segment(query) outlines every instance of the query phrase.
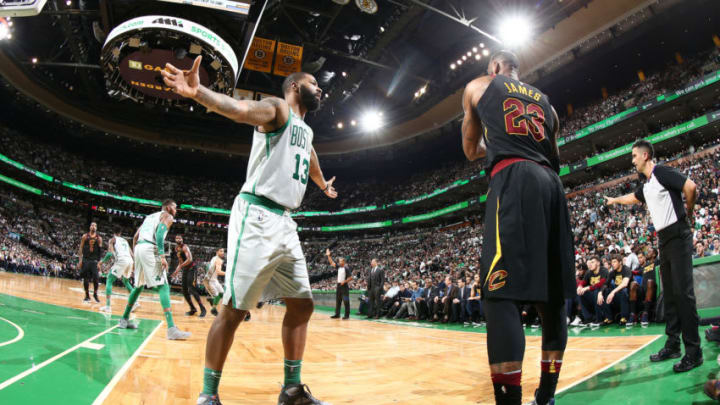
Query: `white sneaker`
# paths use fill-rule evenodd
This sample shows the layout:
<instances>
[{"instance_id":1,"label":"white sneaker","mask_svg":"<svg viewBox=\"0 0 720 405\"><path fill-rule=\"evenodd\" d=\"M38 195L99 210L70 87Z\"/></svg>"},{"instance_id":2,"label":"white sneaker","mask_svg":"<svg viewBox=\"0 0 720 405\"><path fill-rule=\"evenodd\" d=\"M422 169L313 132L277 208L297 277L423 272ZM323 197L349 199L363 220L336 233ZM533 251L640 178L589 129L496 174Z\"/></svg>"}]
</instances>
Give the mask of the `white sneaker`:
<instances>
[{"instance_id":1,"label":"white sneaker","mask_svg":"<svg viewBox=\"0 0 720 405\"><path fill-rule=\"evenodd\" d=\"M100 312L108 313L112 313L111 308L110 306L104 306L99 309Z\"/></svg>"},{"instance_id":2,"label":"white sneaker","mask_svg":"<svg viewBox=\"0 0 720 405\"><path fill-rule=\"evenodd\" d=\"M572 322L569 324L572 326L579 326L582 322L581 318L578 316L576 316Z\"/></svg>"},{"instance_id":3,"label":"white sneaker","mask_svg":"<svg viewBox=\"0 0 720 405\"><path fill-rule=\"evenodd\" d=\"M170 340L184 340L188 339L191 335L191 333L189 332L185 332L180 330L175 326L170 328L167 331L167 339Z\"/></svg>"},{"instance_id":4,"label":"white sneaker","mask_svg":"<svg viewBox=\"0 0 720 405\"><path fill-rule=\"evenodd\" d=\"M132 320L127 320L123 318L120 318L118 325L119 328L128 329L137 329L138 327L136 323Z\"/></svg>"},{"instance_id":5,"label":"white sneaker","mask_svg":"<svg viewBox=\"0 0 720 405\"><path fill-rule=\"evenodd\" d=\"M135 312L137 308L141 307L139 302L136 302L131 310L131 312Z\"/></svg>"}]
</instances>

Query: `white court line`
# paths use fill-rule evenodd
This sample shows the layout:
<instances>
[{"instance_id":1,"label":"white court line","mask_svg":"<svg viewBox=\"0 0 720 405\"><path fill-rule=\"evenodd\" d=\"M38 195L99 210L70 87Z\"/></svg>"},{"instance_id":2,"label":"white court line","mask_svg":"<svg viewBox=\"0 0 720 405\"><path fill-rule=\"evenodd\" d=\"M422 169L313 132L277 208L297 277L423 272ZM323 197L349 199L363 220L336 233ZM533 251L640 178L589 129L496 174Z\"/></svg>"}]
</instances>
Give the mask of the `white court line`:
<instances>
[{"instance_id":1,"label":"white court line","mask_svg":"<svg viewBox=\"0 0 720 405\"><path fill-rule=\"evenodd\" d=\"M83 345L90 342L95 339L113 330L119 326L116 325L82 342L47 360L1 383L0 384L0 391L17 381L37 371L70 353L77 349Z\"/></svg>"},{"instance_id":2,"label":"white court line","mask_svg":"<svg viewBox=\"0 0 720 405\"><path fill-rule=\"evenodd\" d=\"M45 313L37 311L27 309L23 309L24 312L33 313L35 314L46 315Z\"/></svg>"},{"instance_id":3,"label":"white court line","mask_svg":"<svg viewBox=\"0 0 720 405\"><path fill-rule=\"evenodd\" d=\"M162 320L157 326L126 362L95 400L91 405L97 405L102 404L107 397L114 388L115 386L125 374L131 365L151 339L157 331L163 324Z\"/></svg>"},{"instance_id":4,"label":"white court line","mask_svg":"<svg viewBox=\"0 0 720 405\"><path fill-rule=\"evenodd\" d=\"M85 343L80 347L94 350L100 350L106 346L103 344L92 343L88 342L89 343Z\"/></svg>"},{"instance_id":5,"label":"white court line","mask_svg":"<svg viewBox=\"0 0 720 405\"><path fill-rule=\"evenodd\" d=\"M7 318L0 317L0 319L1 319L7 322L13 326L18 330L18 335L13 339L9 341L0 343L0 347L8 345L20 340L24 337L24 333L23 329L16 324L6 319Z\"/></svg>"},{"instance_id":6,"label":"white court line","mask_svg":"<svg viewBox=\"0 0 720 405\"><path fill-rule=\"evenodd\" d=\"M626 355L595 372L573 383L568 386L561 389L556 392L556 395L572 388L575 386L580 384L601 373L616 365L625 360L646 347L653 343L664 335L657 335L655 338Z\"/></svg>"}]
</instances>

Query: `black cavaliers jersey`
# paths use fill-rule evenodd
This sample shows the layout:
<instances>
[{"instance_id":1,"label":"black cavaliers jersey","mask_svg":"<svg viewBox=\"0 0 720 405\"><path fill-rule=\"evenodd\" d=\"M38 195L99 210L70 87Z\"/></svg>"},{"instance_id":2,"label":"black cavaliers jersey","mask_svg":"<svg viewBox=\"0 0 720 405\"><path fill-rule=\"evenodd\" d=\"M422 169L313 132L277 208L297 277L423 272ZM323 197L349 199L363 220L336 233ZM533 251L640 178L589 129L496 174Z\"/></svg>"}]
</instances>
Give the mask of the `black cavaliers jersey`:
<instances>
[{"instance_id":1,"label":"black cavaliers jersey","mask_svg":"<svg viewBox=\"0 0 720 405\"><path fill-rule=\"evenodd\" d=\"M99 240L98 235L92 236L86 233L87 237L83 246L83 259L90 261L96 261L100 259L100 252L101 246L99 246Z\"/></svg>"},{"instance_id":2,"label":"black cavaliers jersey","mask_svg":"<svg viewBox=\"0 0 720 405\"><path fill-rule=\"evenodd\" d=\"M187 259L187 257L182 246L178 245L177 244L175 249L179 264L185 262Z\"/></svg>"},{"instance_id":3,"label":"black cavaliers jersey","mask_svg":"<svg viewBox=\"0 0 720 405\"><path fill-rule=\"evenodd\" d=\"M534 87L502 75L497 75L492 81L476 106L477 112L483 124L483 136L487 150L487 173L490 173L494 165L504 158L524 158L548 166L559 172L559 162L554 157L552 137L556 136L553 131L555 123L549 98Z\"/></svg>"}]
</instances>

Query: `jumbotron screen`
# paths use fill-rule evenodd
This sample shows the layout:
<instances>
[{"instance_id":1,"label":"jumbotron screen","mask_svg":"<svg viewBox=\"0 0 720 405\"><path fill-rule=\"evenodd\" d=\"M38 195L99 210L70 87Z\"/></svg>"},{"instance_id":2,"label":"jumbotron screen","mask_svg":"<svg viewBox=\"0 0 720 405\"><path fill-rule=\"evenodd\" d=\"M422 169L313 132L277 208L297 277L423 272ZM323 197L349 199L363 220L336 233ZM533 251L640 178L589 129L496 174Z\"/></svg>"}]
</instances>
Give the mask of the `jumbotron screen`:
<instances>
[{"instance_id":1,"label":"jumbotron screen","mask_svg":"<svg viewBox=\"0 0 720 405\"><path fill-rule=\"evenodd\" d=\"M249 12L251 5L251 1L221 0L160 0L162 1L174 3L190 5L215 9L247 15Z\"/></svg>"}]
</instances>

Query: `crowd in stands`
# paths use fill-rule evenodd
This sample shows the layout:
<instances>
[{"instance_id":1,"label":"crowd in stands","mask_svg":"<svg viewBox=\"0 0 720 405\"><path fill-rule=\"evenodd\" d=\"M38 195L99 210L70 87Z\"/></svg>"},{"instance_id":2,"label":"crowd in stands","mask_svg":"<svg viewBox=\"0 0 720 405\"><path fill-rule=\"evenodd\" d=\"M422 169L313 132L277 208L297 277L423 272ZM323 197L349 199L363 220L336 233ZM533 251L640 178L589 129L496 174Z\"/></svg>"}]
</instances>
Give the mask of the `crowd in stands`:
<instances>
[{"instance_id":1,"label":"crowd in stands","mask_svg":"<svg viewBox=\"0 0 720 405\"><path fill-rule=\"evenodd\" d=\"M187 204L228 208L241 187L244 176L239 174L235 180L205 178L197 175L163 174L126 165L121 168L98 157L80 157L75 153L53 145L42 144L11 129L0 128L0 152L7 156L32 168L73 183L99 190L149 199L161 200L171 195L177 200ZM376 182L366 179L357 182L344 180L337 185L340 196L337 200L329 201L316 187L310 187L300 210L340 210L345 208L385 204L426 194L461 179L466 179L480 172L480 164L462 161L448 163L439 169L421 171L408 178L383 178ZM720 69L719 51L715 49L686 59L682 64L673 63L626 89L575 111L561 120L562 136L567 136L582 128L669 91L681 88L697 80L705 74ZM695 111L695 116L710 110L717 109L720 105L714 105L702 111ZM669 128L677 123L669 123L660 129Z\"/></svg>"},{"instance_id":2,"label":"crowd in stands","mask_svg":"<svg viewBox=\"0 0 720 405\"><path fill-rule=\"evenodd\" d=\"M628 88L622 90L614 94L610 94L607 98L588 103L588 105L574 110L571 116L561 118L562 125L560 137L563 138L574 134L579 130L635 106L641 105L646 102L650 101L663 94L680 89L700 79L707 74L720 70L720 51L717 47L709 51L684 60L682 64L672 62L657 72L651 74L643 81L636 82Z\"/></svg>"}]
</instances>

